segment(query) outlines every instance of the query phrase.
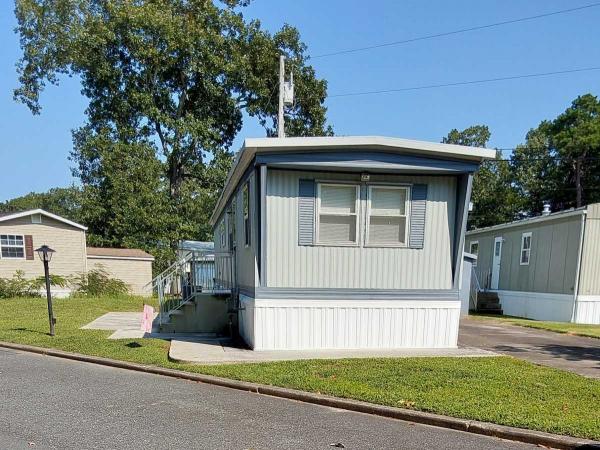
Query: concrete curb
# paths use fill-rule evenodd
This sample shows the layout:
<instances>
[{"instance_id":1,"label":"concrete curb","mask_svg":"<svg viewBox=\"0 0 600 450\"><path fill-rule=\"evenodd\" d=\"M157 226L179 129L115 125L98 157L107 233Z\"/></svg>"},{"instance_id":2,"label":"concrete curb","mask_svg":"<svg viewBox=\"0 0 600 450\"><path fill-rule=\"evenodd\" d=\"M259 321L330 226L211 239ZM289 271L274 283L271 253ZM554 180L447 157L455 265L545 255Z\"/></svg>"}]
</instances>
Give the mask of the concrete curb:
<instances>
[{"instance_id":1,"label":"concrete curb","mask_svg":"<svg viewBox=\"0 0 600 450\"><path fill-rule=\"evenodd\" d=\"M5 342L0 342L0 347L107 366L155 374L267 395L347 410L451 429L526 443L560 449L595 448L600 450L600 442L500 425L489 423L456 418L435 414L405 409L383 406L360 401L339 398L279 387L240 381L141 364L73 353L58 350Z\"/></svg>"}]
</instances>

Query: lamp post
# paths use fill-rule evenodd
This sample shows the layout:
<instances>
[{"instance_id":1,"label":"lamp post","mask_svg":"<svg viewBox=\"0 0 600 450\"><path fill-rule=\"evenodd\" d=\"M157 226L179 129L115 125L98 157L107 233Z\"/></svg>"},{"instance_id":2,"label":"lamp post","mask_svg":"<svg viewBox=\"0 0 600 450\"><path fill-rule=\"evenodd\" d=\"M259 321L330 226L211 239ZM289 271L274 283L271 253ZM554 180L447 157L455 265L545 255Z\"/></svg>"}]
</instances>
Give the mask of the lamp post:
<instances>
[{"instance_id":1,"label":"lamp post","mask_svg":"<svg viewBox=\"0 0 600 450\"><path fill-rule=\"evenodd\" d=\"M42 260L44 265L45 279L47 297L48 311L49 320L50 328L50 336L54 336L55 332L54 328L56 321L53 315L52 304L52 300L50 286L49 263L52 258L52 256L55 251L46 245L42 245L41 247L36 250L41 261Z\"/></svg>"}]
</instances>

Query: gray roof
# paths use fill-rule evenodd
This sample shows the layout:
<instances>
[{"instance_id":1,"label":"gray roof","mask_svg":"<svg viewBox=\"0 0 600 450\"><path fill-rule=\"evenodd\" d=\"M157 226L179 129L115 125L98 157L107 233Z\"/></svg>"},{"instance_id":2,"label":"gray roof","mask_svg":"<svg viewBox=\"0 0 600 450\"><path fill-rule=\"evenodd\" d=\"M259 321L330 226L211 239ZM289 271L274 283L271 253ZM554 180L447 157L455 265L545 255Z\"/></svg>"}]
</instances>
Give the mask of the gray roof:
<instances>
[{"instance_id":1,"label":"gray roof","mask_svg":"<svg viewBox=\"0 0 600 450\"><path fill-rule=\"evenodd\" d=\"M246 139L241 150L237 153L216 206L210 219L210 223L214 226L225 207L234 189L257 153L310 153L326 151L384 151L388 153L394 153L433 157L444 160L448 159L468 161L477 163L496 157L496 150L456 145L378 136L327 136L325 137L306 137L264 138Z\"/></svg>"}]
</instances>

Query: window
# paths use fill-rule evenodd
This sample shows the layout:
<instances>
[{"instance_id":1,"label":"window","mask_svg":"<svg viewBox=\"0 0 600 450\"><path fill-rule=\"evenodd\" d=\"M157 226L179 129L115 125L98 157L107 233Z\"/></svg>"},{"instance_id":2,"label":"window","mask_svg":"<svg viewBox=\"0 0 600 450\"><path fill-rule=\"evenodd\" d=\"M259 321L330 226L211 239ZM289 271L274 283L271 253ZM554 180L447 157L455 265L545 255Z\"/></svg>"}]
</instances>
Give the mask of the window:
<instances>
[{"instance_id":1,"label":"window","mask_svg":"<svg viewBox=\"0 0 600 450\"><path fill-rule=\"evenodd\" d=\"M25 258L25 252L24 237L21 235L0 235L0 254L2 258Z\"/></svg>"},{"instance_id":2,"label":"window","mask_svg":"<svg viewBox=\"0 0 600 450\"><path fill-rule=\"evenodd\" d=\"M329 245L358 245L358 211L359 185L347 184L328 184L318 183L318 189L317 238L317 243Z\"/></svg>"},{"instance_id":3,"label":"window","mask_svg":"<svg viewBox=\"0 0 600 450\"><path fill-rule=\"evenodd\" d=\"M223 250L226 246L226 240L225 223L224 219L223 219L220 224L219 228L220 242L221 247Z\"/></svg>"},{"instance_id":4,"label":"window","mask_svg":"<svg viewBox=\"0 0 600 450\"><path fill-rule=\"evenodd\" d=\"M236 231L237 209L237 201L234 195L228 214L229 234L229 241L232 250L236 247Z\"/></svg>"},{"instance_id":5,"label":"window","mask_svg":"<svg viewBox=\"0 0 600 450\"><path fill-rule=\"evenodd\" d=\"M250 213L250 205L249 184L247 181L243 188L243 214L244 226L245 242L245 246L251 246L251 225L249 211Z\"/></svg>"},{"instance_id":6,"label":"window","mask_svg":"<svg viewBox=\"0 0 600 450\"><path fill-rule=\"evenodd\" d=\"M529 265L530 260L531 246L531 242L532 232L522 234L521 242L520 261L520 265Z\"/></svg>"},{"instance_id":7,"label":"window","mask_svg":"<svg viewBox=\"0 0 600 450\"><path fill-rule=\"evenodd\" d=\"M42 218L41 214L35 214L31 215L31 220L32 224L41 224L42 222Z\"/></svg>"},{"instance_id":8,"label":"window","mask_svg":"<svg viewBox=\"0 0 600 450\"><path fill-rule=\"evenodd\" d=\"M373 246L406 246L408 232L409 188L396 186L369 186L367 228L367 244Z\"/></svg>"},{"instance_id":9,"label":"window","mask_svg":"<svg viewBox=\"0 0 600 450\"><path fill-rule=\"evenodd\" d=\"M469 253L474 254L472 255L478 256L478 253L479 245L478 241L471 241L470 244L470 249ZM474 267L478 266L477 265L477 259L475 259L472 265Z\"/></svg>"}]
</instances>

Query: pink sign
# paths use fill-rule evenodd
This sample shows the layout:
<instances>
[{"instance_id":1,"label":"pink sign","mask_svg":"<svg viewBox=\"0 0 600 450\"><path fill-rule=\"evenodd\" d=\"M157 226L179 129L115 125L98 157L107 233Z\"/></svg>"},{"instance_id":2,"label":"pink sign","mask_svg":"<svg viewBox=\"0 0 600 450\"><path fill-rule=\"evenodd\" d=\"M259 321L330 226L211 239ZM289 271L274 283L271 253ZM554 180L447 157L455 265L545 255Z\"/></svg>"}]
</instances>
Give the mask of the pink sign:
<instances>
[{"instance_id":1,"label":"pink sign","mask_svg":"<svg viewBox=\"0 0 600 450\"><path fill-rule=\"evenodd\" d=\"M144 305L144 307L142 315L141 330L149 334L152 330L152 324L154 316L154 308L148 305Z\"/></svg>"}]
</instances>

